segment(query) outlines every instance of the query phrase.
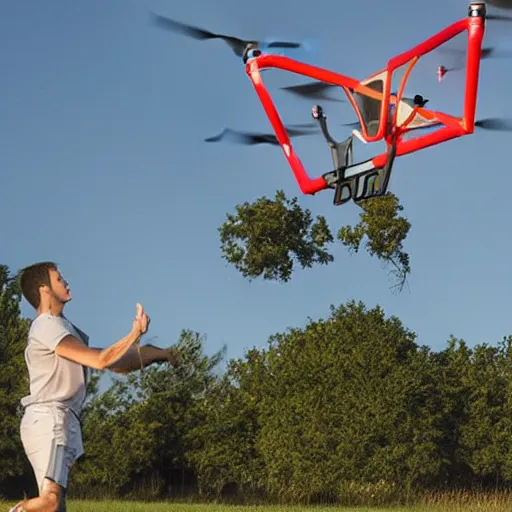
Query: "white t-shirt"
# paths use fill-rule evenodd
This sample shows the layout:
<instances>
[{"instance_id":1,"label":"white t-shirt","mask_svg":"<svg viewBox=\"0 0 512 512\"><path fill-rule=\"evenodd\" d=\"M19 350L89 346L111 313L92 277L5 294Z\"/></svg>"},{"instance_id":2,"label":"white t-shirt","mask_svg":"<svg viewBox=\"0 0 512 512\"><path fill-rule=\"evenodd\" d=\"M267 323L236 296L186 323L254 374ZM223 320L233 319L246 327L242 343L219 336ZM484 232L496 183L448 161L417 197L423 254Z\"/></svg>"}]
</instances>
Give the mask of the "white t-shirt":
<instances>
[{"instance_id":1,"label":"white t-shirt","mask_svg":"<svg viewBox=\"0 0 512 512\"><path fill-rule=\"evenodd\" d=\"M77 363L59 356L55 352L57 346L64 337L71 335L88 345L89 337L63 316L56 316L49 313L44 313L34 319L29 330L27 347L25 351L25 359L28 369L30 385L30 394L21 400L21 404L25 407L32 404L39 403L62 405L72 410L76 415L80 416L85 397L88 374L88 369Z\"/></svg>"}]
</instances>

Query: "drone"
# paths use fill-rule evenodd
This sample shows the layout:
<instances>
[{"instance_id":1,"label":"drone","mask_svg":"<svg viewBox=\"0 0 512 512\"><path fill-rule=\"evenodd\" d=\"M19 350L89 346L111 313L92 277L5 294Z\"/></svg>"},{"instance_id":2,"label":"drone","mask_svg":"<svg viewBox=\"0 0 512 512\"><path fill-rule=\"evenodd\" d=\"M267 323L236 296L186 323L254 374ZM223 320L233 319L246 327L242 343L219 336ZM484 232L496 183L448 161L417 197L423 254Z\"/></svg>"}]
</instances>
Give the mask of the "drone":
<instances>
[{"instance_id":1,"label":"drone","mask_svg":"<svg viewBox=\"0 0 512 512\"><path fill-rule=\"evenodd\" d=\"M265 144L280 146L302 193L306 195L314 195L323 190L334 190L334 206L342 205L352 200L356 203L387 194L395 158L474 133L475 128L505 131L512 131L512 123L496 118L475 120L480 66L481 60L494 56L494 48L481 48L487 19L510 19L487 15L485 2L474 1L469 4L467 16L455 22L416 46L390 59L387 66L363 80L357 79L295 60L287 56L263 52L264 48L299 48L301 43L282 41L267 43L217 34L160 17L157 21L166 28L200 39L222 38L240 58L273 128L274 134L238 132L229 128L205 141L214 142L229 139L250 145ZM409 75L419 59L465 31L467 36L466 71L466 82L463 114L461 118L426 108L429 100L419 94L409 97L403 95ZM343 90L357 117L357 122L344 124L352 127L352 132L345 140L337 141L330 133L325 112L321 104L315 104L310 111L314 123L285 126L263 81L261 70L276 68L307 77L313 81L281 89L301 97L329 99L324 94L331 88ZM291 138L318 134L318 127L329 147L333 163L331 170L313 178L309 176L291 142ZM385 141L387 150L373 158L360 162L354 162L354 142L356 138L364 144ZM391 79L395 71L406 67L405 72L397 90L391 90ZM451 69L440 65L437 71L439 81Z\"/></svg>"}]
</instances>

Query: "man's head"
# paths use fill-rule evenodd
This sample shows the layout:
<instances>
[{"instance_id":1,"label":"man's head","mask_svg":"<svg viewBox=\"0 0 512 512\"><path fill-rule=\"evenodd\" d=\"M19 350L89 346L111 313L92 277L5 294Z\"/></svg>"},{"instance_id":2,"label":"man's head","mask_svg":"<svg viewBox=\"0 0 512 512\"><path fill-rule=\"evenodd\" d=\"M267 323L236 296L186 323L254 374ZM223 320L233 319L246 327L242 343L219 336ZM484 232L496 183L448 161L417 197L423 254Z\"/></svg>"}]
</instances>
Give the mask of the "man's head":
<instances>
[{"instance_id":1,"label":"man's head","mask_svg":"<svg viewBox=\"0 0 512 512\"><path fill-rule=\"evenodd\" d=\"M53 262L40 262L24 268L20 271L19 280L21 290L24 297L36 310L42 307L52 309L52 306L62 309L63 305L71 300L71 296L68 285L58 269L57 265Z\"/></svg>"}]
</instances>

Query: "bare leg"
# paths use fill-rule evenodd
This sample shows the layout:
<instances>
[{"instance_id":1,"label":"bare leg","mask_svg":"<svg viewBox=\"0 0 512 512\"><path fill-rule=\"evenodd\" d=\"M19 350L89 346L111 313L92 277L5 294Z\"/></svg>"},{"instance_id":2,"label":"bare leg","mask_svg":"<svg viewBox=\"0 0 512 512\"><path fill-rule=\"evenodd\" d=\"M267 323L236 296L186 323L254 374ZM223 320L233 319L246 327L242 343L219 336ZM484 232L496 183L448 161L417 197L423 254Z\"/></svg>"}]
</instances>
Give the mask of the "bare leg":
<instances>
[{"instance_id":1,"label":"bare leg","mask_svg":"<svg viewBox=\"0 0 512 512\"><path fill-rule=\"evenodd\" d=\"M61 512L66 510L65 495L65 489L51 480L44 479L42 488L39 496L31 499L25 500L14 507L11 511L16 512Z\"/></svg>"}]
</instances>

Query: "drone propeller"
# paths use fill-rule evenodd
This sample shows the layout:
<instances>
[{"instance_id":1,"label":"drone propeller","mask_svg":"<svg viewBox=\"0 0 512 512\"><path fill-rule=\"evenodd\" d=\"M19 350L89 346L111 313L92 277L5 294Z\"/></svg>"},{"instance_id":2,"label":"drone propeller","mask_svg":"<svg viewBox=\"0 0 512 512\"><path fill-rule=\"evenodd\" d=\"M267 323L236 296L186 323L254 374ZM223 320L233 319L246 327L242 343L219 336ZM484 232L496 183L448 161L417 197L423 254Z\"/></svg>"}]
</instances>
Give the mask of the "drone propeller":
<instances>
[{"instance_id":1,"label":"drone propeller","mask_svg":"<svg viewBox=\"0 0 512 512\"><path fill-rule=\"evenodd\" d=\"M301 43L282 41L274 41L268 42L253 40L245 40L232 36L214 33L204 29L179 22L157 14L153 14L153 20L156 26L168 30L199 40L222 39L228 44L237 56L242 57L245 49L249 46L260 46L268 48L299 48L303 45Z\"/></svg>"},{"instance_id":2,"label":"drone propeller","mask_svg":"<svg viewBox=\"0 0 512 512\"><path fill-rule=\"evenodd\" d=\"M315 81L304 84L282 87L281 89L303 97L319 99L330 101L347 102L343 99L337 99L326 96L322 93L330 88L336 87L340 87L340 86L333 84L320 81ZM417 95L414 99L404 97L403 100L418 101L419 106L424 106L428 101ZM396 96L396 92L391 93Z\"/></svg>"},{"instance_id":3,"label":"drone propeller","mask_svg":"<svg viewBox=\"0 0 512 512\"><path fill-rule=\"evenodd\" d=\"M496 15L488 14L486 16L486 20L491 20L508 21L512 21L512 17L509 17L509 16L494 14Z\"/></svg>"},{"instance_id":4,"label":"drone propeller","mask_svg":"<svg viewBox=\"0 0 512 512\"><path fill-rule=\"evenodd\" d=\"M486 0L486 3L496 8L508 10L512 9L512 5L510 1L511 0Z\"/></svg>"},{"instance_id":5,"label":"drone propeller","mask_svg":"<svg viewBox=\"0 0 512 512\"><path fill-rule=\"evenodd\" d=\"M481 53L481 59L485 59L498 57L500 56L499 51L496 47L489 47L487 48L482 48ZM504 56L512 56L512 54L508 53L504 53L500 55Z\"/></svg>"},{"instance_id":6,"label":"drone propeller","mask_svg":"<svg viewBox=\"0 0 512 512\"><path fill-rule=\"evenodd\" d=\"M500 52L499 48L493 47L486 47L481 49L481 59L483 60L492 58L507 57L511 57L512 53L504 51L505 52ZM466 53L466 51L461 49L445 48L439 48L440 53L449 53L456 54L460 55Z\"/></svg>"},{"instance_id":7,"label":"drone propeller","mask_svg":"<svg viewBox=\"0 0 512 512\"><path fill-rule=\"evenodd\" d=\"M496 118L488 118L480 120L475 122L475 126L482 129L486 130L495 131L512 131L512 119Z\"/></svg>"},{"instance_id":8,"label":"drone propeller","mask_svg":"<svg viewBox=\"0 0 512 512\"><path fill-rule=\"evenodd\" d=\"M267 133L242 132L226 128L220 134L205 139L205 142L219 142L225 139L244 145L256 145L261 144L280 145L276 135ZM293 125L286 127L288 135L292 137L311 135L315 133L315 131L311 131L311 128L316 127L316 123L310 123L306 124Z\"/></svg>"},{"instance_id":9,"label":"drone propeller","mask_svg":"<svg viewBox=\"0 0 512 512\"><path fill-rule=\"evenodd\" d=\"M485 130L494 131L512 131L512 119L498 118L484 118L475 122L475 127ZM439 124L434 124L430 125L417 127L410 129L410 132L421 131L431 129L439 126ZM359 121L354 122L344 123L340 126L349 127L355 129L361 129L361 125Z\"/></svg>"},{"instance_id":10,"label":"drone propeller","mask_svg":"<svg viewBox=\"0 0 512 512\"><path fill-rule=\"evenodd\" d=\"M280 89L301 97L310 98L321 99L331 101L345 102L347 100L330 98L324 94L327 90L331 88L338 87L337 85L320 81L314 81L309 83L283 87Z\"/></svg>"},{"instance_id":11,"label":"drone propeller","mask_svg":"<svg viewBox=\"0 0 512 512\"><path fill-rule=\"evenodd\" d=\"M345 123L340 124L342 125L340 126L348 127L356 129L361 129L361 123L358 121L355 122Z\"/></svg>"},{"instance_id":12,"label":"drone propeller","mask_svg":"<svg viewBox=\"0 0 512 512\"><path fill-rule=\"evenodd\" d=\"M443 65L439 66L437 71L438 81L441 82L446 74L449 72L465 70L465 64L462 58L466 51L461 49L445 48L440 48L439 51L445 53L457 54L458 60L460 64L447 67ZM512 57L512 52L501 52L495 47L488 47L486 48L482 48L481 53L481 59L483 60L491 58L503 58Z\"/></svg>"}]
</instances>

